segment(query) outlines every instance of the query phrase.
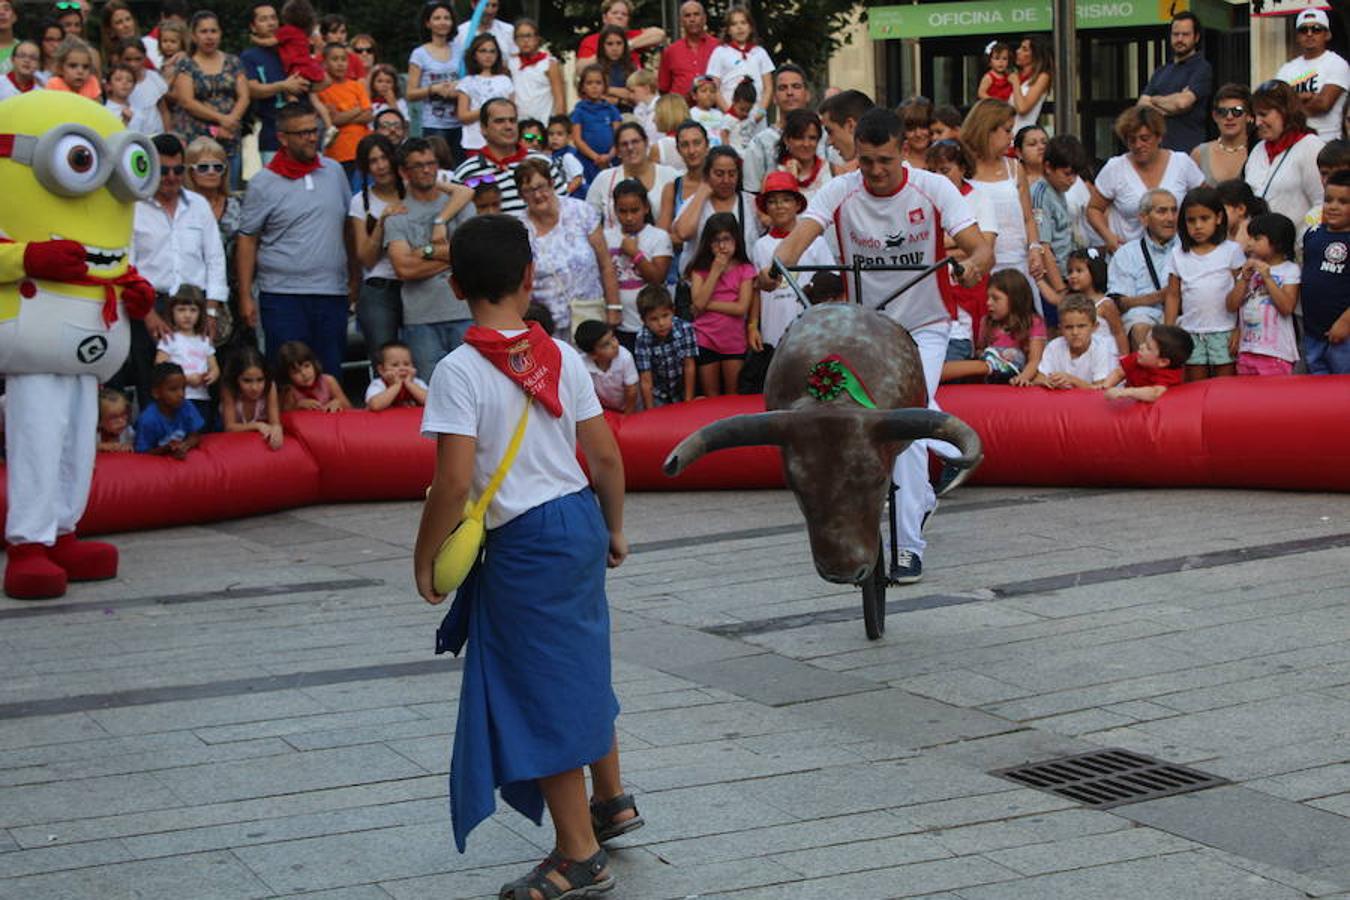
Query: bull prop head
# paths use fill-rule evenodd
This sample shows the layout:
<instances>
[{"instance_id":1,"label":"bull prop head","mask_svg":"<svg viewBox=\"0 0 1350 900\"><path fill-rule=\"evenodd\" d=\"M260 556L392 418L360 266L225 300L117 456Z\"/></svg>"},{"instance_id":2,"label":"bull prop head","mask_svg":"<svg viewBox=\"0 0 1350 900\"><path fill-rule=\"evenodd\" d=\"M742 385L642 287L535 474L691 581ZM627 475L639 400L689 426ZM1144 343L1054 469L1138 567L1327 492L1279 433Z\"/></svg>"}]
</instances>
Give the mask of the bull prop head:
<instances>
[{"instance_id":1,"label":"bull prop head","mask_svg":"<svg viewBox=\"0 0 1350 900\"><path fill-rule=\"evenodd\" d=\"M814 564L821 577L830 582L859 584L870 575L879 555L880 521L896 456L915 440L934 439L955 445L961 456L946 461L962 470L942 493L959 486L984 457L978 433L954 416L918 407L927 396L917 349L907 333L889 320L855 305L827 304L809 309L793 326L777 350L766 379L766 413L731 417L705 426L681 441L664 461L664 472L672 478L705 454L739 446L771 445L780 447L785 479L806 519ZM805 375L819 359L852 358L859 378L880 408L865 408L845 393L824 400L810 392Z\"/></svg>"}]
</instances>

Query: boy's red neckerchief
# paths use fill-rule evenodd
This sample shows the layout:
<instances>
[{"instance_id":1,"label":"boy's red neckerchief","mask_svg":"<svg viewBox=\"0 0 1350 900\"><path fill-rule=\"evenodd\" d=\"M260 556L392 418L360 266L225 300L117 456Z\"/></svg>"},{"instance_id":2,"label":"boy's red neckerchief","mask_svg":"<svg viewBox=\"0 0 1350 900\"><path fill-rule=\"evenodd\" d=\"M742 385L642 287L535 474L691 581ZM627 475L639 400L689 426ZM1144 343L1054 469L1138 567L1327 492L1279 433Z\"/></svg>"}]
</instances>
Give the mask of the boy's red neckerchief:
<instances>
[{"instance_id":1,"label":"boy's red neckerchief","mask_svg":"<svg viewBox=\"0 0 1350 900\"><path fill-rule=\"evenodd\" d=\"M559 394L562 363L562 355L558 346L536 322L528 322L529 328L525 333L508 337L495 330L475 325L468 329L464 340L555 417L562 417L563 409Z\"/></svg>"}]
</instances>

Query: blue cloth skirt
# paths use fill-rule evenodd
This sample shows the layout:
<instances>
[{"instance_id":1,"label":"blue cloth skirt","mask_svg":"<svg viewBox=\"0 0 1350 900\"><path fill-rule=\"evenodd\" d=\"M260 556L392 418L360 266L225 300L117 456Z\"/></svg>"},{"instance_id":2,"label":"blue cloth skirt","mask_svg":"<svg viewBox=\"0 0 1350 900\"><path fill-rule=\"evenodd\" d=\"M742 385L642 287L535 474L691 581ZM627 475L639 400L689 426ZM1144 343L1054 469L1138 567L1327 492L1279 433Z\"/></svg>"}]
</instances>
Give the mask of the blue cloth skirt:
<instances>
[{"instance_id":1,"label":"blue cloth skirt","mask_svg":"<svg viewBox=\"0 0 1350 900\"><path fill-rule=\"evenodd\" d=\"M536 779L582 767L603 758L611 749L619 706L611 684L610 626L605 589L608 532L593 492L589 488L539 505L487 534L484 557L461 586L437 635L437 651L456 653L467 644L449 780L452 827L457 848L463 853L469 831L495 811L495 789L510 806L540 825L545 804Z\"/></svg>"}]
</instances>

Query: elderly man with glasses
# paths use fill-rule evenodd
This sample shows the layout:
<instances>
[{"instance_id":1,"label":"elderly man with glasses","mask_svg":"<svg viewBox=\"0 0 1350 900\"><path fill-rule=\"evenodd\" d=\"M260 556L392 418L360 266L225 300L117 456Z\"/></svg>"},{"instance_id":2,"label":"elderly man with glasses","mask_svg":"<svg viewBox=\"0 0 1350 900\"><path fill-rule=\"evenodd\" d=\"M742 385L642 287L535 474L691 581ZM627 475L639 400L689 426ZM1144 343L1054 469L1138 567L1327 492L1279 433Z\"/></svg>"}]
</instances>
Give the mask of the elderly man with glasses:
<instances>
[{"instance_id":1,"label":"elderly man with glasses","mask_svg":"<svg viewBox=\"0 0 1350 900\"><path fill-rule=\"evenodd\" d=\"M1309 127L1325 142L1341 137L1342 117L1350 84L1350 64L1337 53L1328 49L1330 38L1330 23L1326 10L1309 8L1300 12L1296 19L1297 40L1302 54L1284 64L1277 72L1275 78L1292 86L1300 99Z\"/></svg>"},{"instance_id":2,"label":"elderly man with glasses","mask_svg":"<svg viewBox=\"0 0 1350 900\"><path fill-rule=\"evenodd\" d=\"M287 341L300 340L313 349L326 373L339 374L346 341L349 303L346 223L351 194L342 164L318 154L319 120L310 108L293 103L277 112L277 131L282 146L271 162L250 181L244 200L235 248L240 316L252 328L261 324L269 360L275 362L277 349ZM259 292L254 300L255 276Z\"/></svg>"},{"instance_id":3,"label":"elderly man with glasses","mask_svg":"<svg viewBox=\"0 0 1350 900\"><path fill-rule=\"evenodd\" d=\"M226 263L222 241L211 206L205 197L184 187L185 164L183 144L176 135L162 134L152 138L160 159L160 180L154 196L134 204L132 258L140 274L154 286L156 306L143 321L131 321L131 349L120 376L123 385L135 387L139 403L149 403L150 379L158 340L167 337L172 330L166 318L165 300L186 284L204 290L208 303L207 334L214 336L215 318L228 299Z\"/></svg>"}]
</instances>

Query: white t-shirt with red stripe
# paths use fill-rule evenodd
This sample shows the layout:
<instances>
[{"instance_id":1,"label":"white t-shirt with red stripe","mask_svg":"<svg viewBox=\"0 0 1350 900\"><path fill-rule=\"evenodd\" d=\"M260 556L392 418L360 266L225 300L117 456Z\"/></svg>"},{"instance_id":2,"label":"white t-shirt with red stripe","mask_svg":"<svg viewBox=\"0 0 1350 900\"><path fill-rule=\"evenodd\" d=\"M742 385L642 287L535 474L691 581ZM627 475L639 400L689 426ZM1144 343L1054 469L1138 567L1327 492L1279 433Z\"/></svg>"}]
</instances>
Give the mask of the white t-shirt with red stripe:
<instances>
[{"instance_id":1,"label":"white t-shirt with red stripe","mask_svg":"<svg viewBox=\"0 0 1350 900\"><path fill-rule=\"evenodd\" d=\"M836 234L842 264L851 265L857 257L874 264L926 267L945 257L944 235L957 233L977 223L973 208L947 177L905 166L901 185L889 196L875 196L867 188L858 170L830 180L810 201L804 216ZM934 273L887 305L883 313L910 331L933 323L946 323L949 317ZM863 304L874 308L915 274L909 271L864 271L862 275ZM853 290L852 276L844 272L847 290Z\"/></svg>"}]
</instances>

